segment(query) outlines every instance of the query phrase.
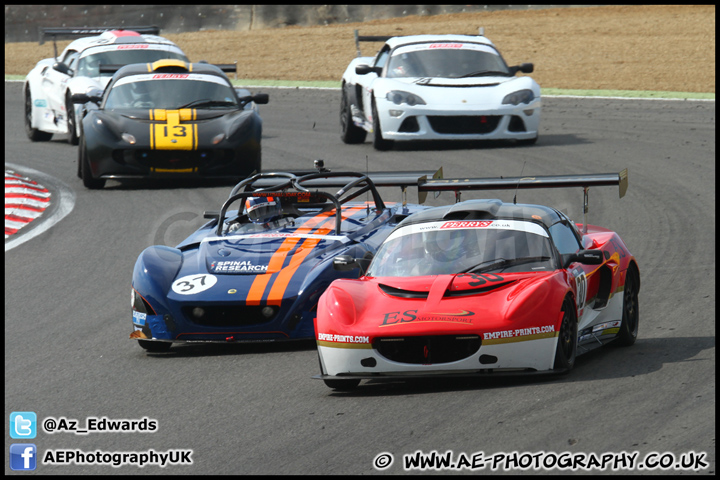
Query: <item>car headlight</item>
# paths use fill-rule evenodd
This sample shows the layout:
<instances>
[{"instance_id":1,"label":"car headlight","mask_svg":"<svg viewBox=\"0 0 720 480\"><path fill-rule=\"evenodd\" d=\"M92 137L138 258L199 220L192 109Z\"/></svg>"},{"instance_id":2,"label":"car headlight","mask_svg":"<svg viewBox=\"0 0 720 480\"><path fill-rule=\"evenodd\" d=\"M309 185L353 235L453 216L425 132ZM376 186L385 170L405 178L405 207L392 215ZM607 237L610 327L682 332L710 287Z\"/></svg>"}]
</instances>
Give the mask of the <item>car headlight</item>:
<instances>
[{"instance_id":1,"label":"car headlight","mask_svg":"<svg viewBox=\"0 0 720 480\"><path fill-rule=\"evenodd\" d=\"M122 139L128 143L132 145L134 145L136 142L136 138L131 134L127 133L123 133L121 136Z\"/></svg>"},{"instance_id":2,"label":"car headlight","mask_svg":"<svg viewBox=\"0 0 720 480\"><path fill-rule=\"evenodd\" d=\"M132 310L144 314L153 315L156 313L152 307L135 289L131 287L131 300Z\"/></svg>"},{"instance_id":3,"label":"car headlight","mask_svg":"<svg viewBox=\"0 0 720 480\"><path fill-rule=\"evenodd\" d=\"M420 97L412 93L403 91L391 91L387 93L386 98L387 100L392 102L397 105L403 104L404 103L410 106L419 105L426 105L426 102Z\"/></svg>"},{"instance_id":4,"label":"car headlight","mask_svg":"<svg viewBox=\"0 0 720 480\"><path fill-rule=\"evenodd\" d=\"M508 104L517 105L521 103L529 104L535 98L534 94L532 90L527 89L511 93L504 97L502 104Z\"/></svg>"}]
</instances>

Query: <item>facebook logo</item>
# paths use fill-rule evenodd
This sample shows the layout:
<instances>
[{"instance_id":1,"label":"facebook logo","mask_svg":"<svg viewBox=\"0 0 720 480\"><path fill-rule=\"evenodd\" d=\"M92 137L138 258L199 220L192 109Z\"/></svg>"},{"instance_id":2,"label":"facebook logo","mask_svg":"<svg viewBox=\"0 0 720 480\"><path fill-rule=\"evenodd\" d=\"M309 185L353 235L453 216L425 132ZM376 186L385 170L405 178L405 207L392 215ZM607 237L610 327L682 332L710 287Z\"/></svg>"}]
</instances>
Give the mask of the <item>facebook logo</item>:
<instances>
[{"instance_id":1,"label":"facebook logo","mask_svg":"<svg viewBox=\"0 0 720 480\"><path fill-rule=\"evenodd\" d=\"M37 418L35 412L12 412L10 415L10 434L11 438L20 439L32 439L36 437L37 429Z\"/></svg>"},{"instance_id":2,"label":"facebook logo","mask_svg":"<svg viewBox=\"0 0 720 480\"><path fill-rule=\"evenodd\" d=\"M33 444L12 444L10 447L10 466L12 470L35 470L37 465L36 460L37 447Z\"/></svg>"}]
</instances>

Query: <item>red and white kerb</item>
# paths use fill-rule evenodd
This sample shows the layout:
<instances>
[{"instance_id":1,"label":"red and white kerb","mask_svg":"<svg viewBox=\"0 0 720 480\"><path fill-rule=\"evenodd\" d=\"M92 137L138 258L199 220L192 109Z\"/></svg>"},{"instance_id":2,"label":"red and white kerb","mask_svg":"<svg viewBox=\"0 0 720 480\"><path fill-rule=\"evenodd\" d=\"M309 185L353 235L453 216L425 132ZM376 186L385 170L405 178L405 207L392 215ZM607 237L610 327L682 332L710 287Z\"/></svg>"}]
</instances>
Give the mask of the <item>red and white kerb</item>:
<instances>
[{"instance_id":1,"label":"red and white kerb","mask_svg":"<svg viewBox=\"0 0 720 480\"><path fill-rule=\"evenodd\" d=\"M42 215L45 210L50 206L51 194L45 187L30 179L22 176L10 170L5 170L5 237L6 239L13 235L36 219Z\"/></svg>"}]
</instances>

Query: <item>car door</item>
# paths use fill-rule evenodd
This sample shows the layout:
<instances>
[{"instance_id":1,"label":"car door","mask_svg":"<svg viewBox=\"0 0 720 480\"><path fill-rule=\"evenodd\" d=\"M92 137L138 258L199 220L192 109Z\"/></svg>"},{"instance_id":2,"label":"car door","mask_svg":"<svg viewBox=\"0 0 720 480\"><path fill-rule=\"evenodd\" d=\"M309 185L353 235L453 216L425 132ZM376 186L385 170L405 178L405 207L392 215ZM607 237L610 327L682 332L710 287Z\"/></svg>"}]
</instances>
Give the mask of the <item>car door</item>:
<instances>
[{"instance_id":1,"label":"car door","mask_svg":"<svg viewBox=\"0 0 720 480\"><path fill-rule=\"evenodd\" d=\"M578 332L592 321L592 315L588 315L590 309L586 308L589 299L593 298L595 294L593 290L597 291L597 279L590 275L593 271L597 269L597 265L587 265L576 262L570 265L567 270L571 281L575 283L576 291L576 303L578 314ZM550 226L548 230L555 246L561 255L565 255L578 252L582 247L581 240L577 231L568 219L561 216L562 220Z\"/></svg>"},{"instance_id":2,"label":"car door","mask_svg":"<svg viewBox=\"0 0 720 480\"><path fill-rule=\"evenodd\" d=\"M42 88L48 103L49 109L55 113L56 118L61 115L64 119L66 115L65 108L65 94L68 82L71 78L72 70L68 70L68 74L59 71L52 67L45 70L42 80ZM74 50L67 50L61 57L59 62L69 67L71 65L75 66L78 52Z\"/></svg>"},{"instance_id":3,"label":"car door","mask_svg":"<svg viewBox=\"0 0 720 480\"><path fill-rule=\"evenodd\" d=\"M361 94L362 102L361 108L367 121L372 123L373 85L380 76L381 75L375 72L371 72L367 74L359 76L359 82L362 86L362 90ZM385 45L376 56L372 66L380 71L386 65L389 55L390 49L389 45Z\"/></svg>"}]
</instances>

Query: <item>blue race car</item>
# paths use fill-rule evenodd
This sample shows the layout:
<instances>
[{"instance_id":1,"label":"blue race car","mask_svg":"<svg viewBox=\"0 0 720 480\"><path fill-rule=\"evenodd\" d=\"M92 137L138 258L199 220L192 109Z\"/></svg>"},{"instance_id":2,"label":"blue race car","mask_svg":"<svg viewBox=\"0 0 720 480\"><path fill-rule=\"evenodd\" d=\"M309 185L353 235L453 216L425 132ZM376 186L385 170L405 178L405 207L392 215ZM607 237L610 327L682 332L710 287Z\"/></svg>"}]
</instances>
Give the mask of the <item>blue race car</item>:
<instances>
[{"instance_id":1,"label":"blue race car","mask_svg":"<svg viewBox=\"0 0 720 480\"><path fill-rule=\"evenodd\" d=\"M358 278L365 264L344 273L333 269L333 259L341 254L369 261L377 249L398 223L411 214L429 208L419 204L407 204L405 195L407 187L420 185L430 178L442 178L442 171L375 173L331 172L316 160L317 170L291 173L278 172L257 174L236 184L219 212L204 212L210 221L176 247L152 246L144 250L136 261L132 281L132 337L148 352L168 351L172 343L203 342L256 342L315 338L314 323L319 297L335 278ZM384 203L376 187L402 187L403 202ZM371 201L352 202L365 193L372 197ZM335 193L318 190L339 188Z\"/></svg>"}]
</instances>

